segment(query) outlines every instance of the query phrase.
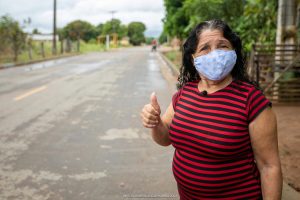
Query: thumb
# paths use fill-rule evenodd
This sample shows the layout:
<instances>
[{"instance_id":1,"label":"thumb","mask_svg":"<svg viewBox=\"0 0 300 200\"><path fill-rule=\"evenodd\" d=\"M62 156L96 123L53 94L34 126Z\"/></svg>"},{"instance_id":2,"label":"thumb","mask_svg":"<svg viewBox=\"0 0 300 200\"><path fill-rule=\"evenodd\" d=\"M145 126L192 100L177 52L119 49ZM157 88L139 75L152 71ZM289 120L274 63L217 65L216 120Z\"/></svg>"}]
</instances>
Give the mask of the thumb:
<instances>
[{"instance_id":1,"label":"thumb","mask_svg":"<svg viewBox=\"0 0 300 200\"><path fill-rule=\"evenodd\" d=\"M156 96L155 92L153 92L150 97L151 104L154 108L154 109L160 113L160 107Z\"/></svg>"}]
</instances>

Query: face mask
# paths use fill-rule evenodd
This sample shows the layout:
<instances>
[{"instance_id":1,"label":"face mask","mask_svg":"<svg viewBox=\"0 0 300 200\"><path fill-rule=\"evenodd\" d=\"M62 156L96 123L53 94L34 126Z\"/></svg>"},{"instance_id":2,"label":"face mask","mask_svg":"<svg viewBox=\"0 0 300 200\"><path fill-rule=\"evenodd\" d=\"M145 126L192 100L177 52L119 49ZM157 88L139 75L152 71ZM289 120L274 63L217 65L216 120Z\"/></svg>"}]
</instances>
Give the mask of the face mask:
<instances>
[{"instance_id":1,"label":"face mask","mask_svg":"<svg viewBox=\"0 0 300 200\"><path fill-rule=\"evenodd\" d=\"M211 80L218 81L216 80L221 80L227 76L232 70L236 62L237 56L235 51L233 50L218 50L218 49L213 51L208 54L197 57L194 60L194 64L197 71L208 79Z\"/></svg>"}]
</instances>

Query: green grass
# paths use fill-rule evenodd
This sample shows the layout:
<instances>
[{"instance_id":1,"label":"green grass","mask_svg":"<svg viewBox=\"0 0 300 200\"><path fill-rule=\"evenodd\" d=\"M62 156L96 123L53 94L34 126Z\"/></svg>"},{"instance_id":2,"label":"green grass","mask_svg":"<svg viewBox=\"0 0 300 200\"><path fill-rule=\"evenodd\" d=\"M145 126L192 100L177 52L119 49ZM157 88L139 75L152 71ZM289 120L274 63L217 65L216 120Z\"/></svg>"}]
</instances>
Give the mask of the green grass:
<instances>
[{"instance_id":1,"label":"green grass","mask_svg":"<svg viewBox=\"0 0 300 200\"><path fill-rule=\"evenodd\" d=\"M36 41L32 43L32 61L29 57L29 53L28 50L24 50L19 54L17 63L24 63L37 60L41 60L44 59L41 52L41 43ZM61 42L57 42L57 55L55 56L52 55L52 42L50 41L48 42L44 42L44 45L45 59L47 59L63 55L68 55L72 54L77 53L77 42L72 42L72 49L70 53L65 53L61 54ZM105 49L105 45L103 44L97 44L94 42L87 43L83 41L80 41L80 53L97 52L104 51ZM0 65L3 64L14 63L13 57L13 53L8 53L6 54L2 52L0 52ZM116 47L112 45L111 44L110 48L117 48L120 46Z\"/></svg>"},{"instance_id":2,"label":"green grass","mask_svg":"<svg viewBox=\"0 0 300 200\"><path fill-rule=\"evenodd\" d=\"M165 52L164 55L179 69L181 65L182 55L180 51L176 50L170 50L172 51Z\"/></svg>"},{"instance_id":3,"label":"green grass","mask_svg":"<svg viewBox=\"0 0 300 200\"><path fill-rule=\"evenodd\" d=\"M17 63L25 63L31 61L39 60L44 59L41 52L41 43L39 42L33 42L32 45L32 59L29 58L29 54L28 50L24 50L18 55L18 59ZM52 55L52 42L48 41L50 42L44 42L44 49L45 57L46 59L62 55L68 55L72 54L77 53L77 43L75 42L72 43L72 49L70 53L65 53L61 54L61 44L59 41L57 44L57 55L55 56ZM105 47L102 43L102 45L91 43L86 43L82 41L80 43L80 53L95 52L100 51L104 51ZM12 53L6 53L8 54L0 53L0 65L3 64L10 63L14 63L14 58Z\"/></svg>"},{"instance_id":4,"label":"green grass","mask_svg":"<svg viewBox=\"0 0 300 200\"><path fill-rule=\"evenodd\" d=\"M101 44L89 43L81 42L80 45L80 53L86 53L91 52L104 51L105 49L105 45Z\"/></svg>"}]
</instances>

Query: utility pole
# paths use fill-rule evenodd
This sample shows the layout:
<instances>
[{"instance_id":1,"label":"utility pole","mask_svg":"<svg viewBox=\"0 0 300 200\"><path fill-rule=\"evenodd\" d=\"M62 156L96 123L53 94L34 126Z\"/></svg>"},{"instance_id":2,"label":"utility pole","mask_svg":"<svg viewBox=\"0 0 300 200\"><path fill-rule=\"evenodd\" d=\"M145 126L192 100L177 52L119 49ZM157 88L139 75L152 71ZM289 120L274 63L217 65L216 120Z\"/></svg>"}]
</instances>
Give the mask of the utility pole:
<instances>
[{"instance_id":1,"label":"utility pole","mask_svg":"<svg viewBox=\"0 0 300 200\"><path fill-rule=\"evenodd\" d=\"M117 46L117 34L115 28L115 24L113 23L114 15L117 11L116 11L113 10L109 12L112 14L111 24L112 28L112 34L111 34L113 39L112 39L115 46Z\"/></svg>"},{"instance_id":2,"label":"utility pole","mask_svg":"<svg viewBox=\"0 0 300 200\"><path fill-rule=\"evenodd\" d=\"M52 54L55 55L56 55L56 49L57 51L56 44L56 0L54 0L53 4L54 2L53 9L54 9L53 12L53 39Z\"/></svg>"},{"instance_id":3,"label":"utility pole","mask_svg":"<svg viewBox=\"0 0 300 200\"><path fill-rule=\"evenodd\" d=\"M114 16L114 15L117 11L112 10L112 11L109 12L112 14L111 24L112 28L112 33L115 33L115 27L113 22Z\"/></svg>"}]
</instances>

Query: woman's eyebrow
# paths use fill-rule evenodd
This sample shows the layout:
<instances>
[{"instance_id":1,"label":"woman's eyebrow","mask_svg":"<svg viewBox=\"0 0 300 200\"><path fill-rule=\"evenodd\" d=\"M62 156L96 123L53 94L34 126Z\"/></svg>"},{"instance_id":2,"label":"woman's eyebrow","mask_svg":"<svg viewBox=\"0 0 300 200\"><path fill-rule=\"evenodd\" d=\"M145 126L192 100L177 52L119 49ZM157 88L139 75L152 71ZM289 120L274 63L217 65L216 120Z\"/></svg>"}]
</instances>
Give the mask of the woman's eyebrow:
<instances>
[{"instance_id":1,"label":"woman's eyebrow","mask_svg":"<svg viewBox=\"0 0 300 200\"><path fill-rule=\"evenodd\" d=\"M207 42L203 43L199 43L198 48L202 48L203 47L208 46L209 43Z\"/></svg>"},{"instance_id":2,"label":"woman's eyebrow","mask_svg":"<svg viewBox=\"0 0 300 200\"><path fill-rule=\"evenodd\" d=\"M227 44L231 44L230 43L228 40L224 39L219 39L219 43Z\"/></svg>"}]
</instances>

